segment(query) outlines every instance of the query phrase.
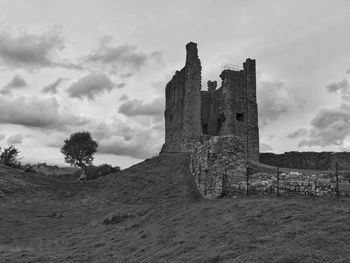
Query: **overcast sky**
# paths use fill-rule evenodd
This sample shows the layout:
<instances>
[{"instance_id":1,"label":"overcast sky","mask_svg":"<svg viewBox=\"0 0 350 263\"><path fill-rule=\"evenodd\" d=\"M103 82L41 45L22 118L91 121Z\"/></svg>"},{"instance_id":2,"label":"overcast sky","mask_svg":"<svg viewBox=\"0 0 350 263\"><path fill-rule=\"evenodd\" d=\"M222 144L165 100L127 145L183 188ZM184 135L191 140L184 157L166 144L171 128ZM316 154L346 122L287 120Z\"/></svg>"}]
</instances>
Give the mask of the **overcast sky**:
<instances>
[{"instance_id":1,"label":"overcast sky","mask_svg":"<svg viewBox=\"0 0 350 263\"><path fill-rule=\"evenodd\" d=\"M261 151L281 152L294 150L303 151L337 151L350 150L350 0L295 0L291 1L269 0L195 0L176 1L154 0L147 1L87 0L0 0L0 146L15 145L21 152L22 162L44 162L63 165L65 160L59 150L66 138L75 131L88 130L99 144L94 164L109 163L124 168L158 153L164 140L164 86L177 69L181 69L185 62L185 44L191 41L198 43L199 55L202 62L202 88L206 89L207 80L218 80L224 65L228 63L240 64L248 57L256 59Z\"/></svg>"}]
</instances>

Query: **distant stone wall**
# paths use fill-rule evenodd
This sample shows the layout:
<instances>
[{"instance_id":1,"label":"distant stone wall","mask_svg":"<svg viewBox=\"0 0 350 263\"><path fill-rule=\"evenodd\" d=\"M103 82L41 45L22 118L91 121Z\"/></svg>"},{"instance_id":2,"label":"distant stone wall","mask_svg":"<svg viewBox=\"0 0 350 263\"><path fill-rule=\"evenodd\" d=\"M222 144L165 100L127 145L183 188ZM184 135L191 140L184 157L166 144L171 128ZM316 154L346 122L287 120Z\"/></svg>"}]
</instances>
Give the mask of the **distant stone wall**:
<instances>
[{"instance_id":1,"label":"distant stone wall","mask_svg":"<svg viewBox=\"0 0 350 263\"><path fill-rule=\"evenodd\" d=\"M266 153L260 153L260 162L266 164L274 166L301 169L310 169L329 170L331 167L331 158L332 152L301 152L293 151L291 152L286 152L282 154Z\"/></svg>"},{"instance_id":2,"label":"distant stone wall","mask_svg":"<svg viewBox=\"0 0 350 263\"><path fill-rule=\"evenodd\" d=\"M198 190L203 197L207 199L214 199L226 194L231 194L234 188L233 185L246 178L246 174L245 147L238 137L231 135L225 136L215 136L208 138L202 143L197 143L194 148L191 158L191 171L194 177Z\"/></svg>"},{"instance_id":3,"label":"distant stone wall","mask_svg":"<svg viewBox=\"0 0 350 263\"><path fill-rule=\"evenodd\" d=\"M291 152L286 152L282 154L266 153L261 153L259 158L261 163L281 167L285 167L299 169L304 169L327 170L335 170L335 163L338 162L339 168L341 170L350 170L350 152L336 152L338 153L330 152L301 152L293 151Z\"/></svg>"},{"instance_id":4,"label":"distant stone wall","mask_svg":"<svg viewBox=\"0 0 350 263\"><path fill-rule=\"evenodd\" d=\"M330 165L332 170L334 171L335 169L335 164L338 163L338 168L341 170L350 170L350 152L335 152L337 153L333 153L331 157L331 163Z\"/></svg>"}]
</instances>

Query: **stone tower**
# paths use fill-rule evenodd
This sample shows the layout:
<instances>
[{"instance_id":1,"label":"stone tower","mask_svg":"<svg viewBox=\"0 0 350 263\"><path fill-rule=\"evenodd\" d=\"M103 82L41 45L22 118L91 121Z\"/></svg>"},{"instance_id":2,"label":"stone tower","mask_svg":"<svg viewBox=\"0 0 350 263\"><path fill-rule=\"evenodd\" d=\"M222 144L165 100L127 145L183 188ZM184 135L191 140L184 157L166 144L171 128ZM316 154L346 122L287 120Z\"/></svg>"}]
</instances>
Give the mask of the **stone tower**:
<instances>
[{"instance_id":1,"label":"stone tower","mask_svg":"<svg viewBox=\"0 0 350 263\"><path fill-rule=\"evenodd\" d=\"M172 79L166 86L165 132L165 143L161 152L191 152L193 148L193 143L205 140L212 136L236 135L244 145L246 158L257 161L259 161L259 140L258 117L256 97L256 75L255 60L247 59L243 64L243 70L236 70L226 69L220 75L222 82L218 89L216 81L208 81L208 91L201 91L201 64L198 56L197 45L191 42L186 45L187 54L185 67L176 73Z\"/></svg>"},{"instance_id":2,"label":"stone tower","mask_svg":"<svg viewBox=\"0 0 350 263\"><path fill-rule=\"evenodd\" d=\"M181 70L176 72L172 79L166 86L166 98L165 121L165 144L163 147L162 151L169 152L190 152L194 143L199 141L202 134L200 117L201 113L201 100L200 96L201 84L201 63L198 56L197 44L191 42L186 45L186 64Z\"/></svg>"}]
</instances>

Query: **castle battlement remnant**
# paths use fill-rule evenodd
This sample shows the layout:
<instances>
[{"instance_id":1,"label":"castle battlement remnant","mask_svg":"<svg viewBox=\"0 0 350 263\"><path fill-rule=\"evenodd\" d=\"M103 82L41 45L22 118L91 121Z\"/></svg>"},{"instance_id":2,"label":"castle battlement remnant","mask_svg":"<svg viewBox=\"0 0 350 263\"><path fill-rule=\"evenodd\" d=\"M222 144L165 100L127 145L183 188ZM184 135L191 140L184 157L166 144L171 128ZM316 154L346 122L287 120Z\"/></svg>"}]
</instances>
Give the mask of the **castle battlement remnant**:
<instances>
[{"instance_id":1,"label":"castle battlement remnant","mask_svg":"<svg viewBox=\"0 0 350 263\"><path fill-rule=\"evenodd\" d=\"M166 84L165 130L165 144L163 145L162 152L192 152L196 144L208 139L213 136L223 136L232 135L237 136L240 141L244 146L245 158L250 160L259 161L259 138L258 117L256 97L256 73L255 60L248 58L243 64L243 69L226 69L220 74L221 84L219 87L217 81L207 81L208 90L201 90L201 63L199 57L196 43L191 42L186 45L186 61L185 65L181 70L176 72L172 79Z\"/></svg>"}]
</instances>

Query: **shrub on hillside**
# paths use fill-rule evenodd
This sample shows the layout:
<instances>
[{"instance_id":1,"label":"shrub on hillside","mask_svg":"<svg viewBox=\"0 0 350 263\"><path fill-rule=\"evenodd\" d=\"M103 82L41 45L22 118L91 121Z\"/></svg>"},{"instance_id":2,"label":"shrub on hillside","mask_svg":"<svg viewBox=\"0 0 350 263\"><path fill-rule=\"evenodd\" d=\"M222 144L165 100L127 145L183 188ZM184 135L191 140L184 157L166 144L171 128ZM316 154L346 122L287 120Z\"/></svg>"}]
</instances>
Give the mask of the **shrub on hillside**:
<instances>
[{"instance_id":1,"label":"shrub on hillside","mask_svg":"<svg viewBox=\"0 0 350 263\"><path fill-rule=\"evenodd\" d=\"M12 145L11 145L8 147L3 149L2 153L0 148L1 155L0 153L0 162L8 166L15 167L20 167L19 156L18 158L19 153L20 153L18 149L17 149Z\"/></svg>"},{"instance_id":2,"label":"shrub on hillside","mask_svg":"<svg viewBox=\"0 0 350 263\"><path fill-rule=\"evenodd\" d=\"M121 170L119 166L116 166L114 167L109 164L103 164L98 166L90 165L87 168L87 174L88 180L91 180L96 179L99 177L104 176L109 174L118 172Z\"/></svg>"}]
</instances>

